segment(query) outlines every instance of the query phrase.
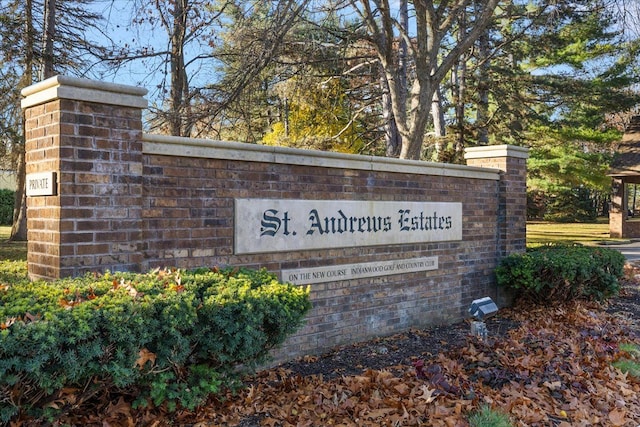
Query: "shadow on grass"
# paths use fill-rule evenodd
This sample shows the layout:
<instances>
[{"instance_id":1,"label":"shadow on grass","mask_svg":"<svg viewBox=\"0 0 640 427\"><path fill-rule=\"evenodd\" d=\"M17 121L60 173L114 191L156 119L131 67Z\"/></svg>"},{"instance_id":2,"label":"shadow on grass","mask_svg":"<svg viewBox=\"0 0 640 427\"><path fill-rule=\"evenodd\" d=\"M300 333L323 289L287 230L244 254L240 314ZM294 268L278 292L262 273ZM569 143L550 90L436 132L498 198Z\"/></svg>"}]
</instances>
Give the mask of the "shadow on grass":
<instances>
[{"instance_id":1,"label":"shadow on grass","mask_svg":"<svg viewBox=\"0 0 640 427\"><path fill-rule=\"evenodd\" d=\"M6 241L0 241L0 260L22 261L26 261L27 257L27 247L26 242L11 242L4 240Z\"/></svg>"},{"instance_id":2,"label":"shadow on grass","mask_svg":"<svg viewBox=\"0 0 640 427\"><path fill-rule=\"evenodd\" d=\"M0 226L0 260L22 261L26 261L27 257L27 242L25 241L11 242L8 240L10 235L11 227L4 226Z\"/></svg>"}]
</instances>

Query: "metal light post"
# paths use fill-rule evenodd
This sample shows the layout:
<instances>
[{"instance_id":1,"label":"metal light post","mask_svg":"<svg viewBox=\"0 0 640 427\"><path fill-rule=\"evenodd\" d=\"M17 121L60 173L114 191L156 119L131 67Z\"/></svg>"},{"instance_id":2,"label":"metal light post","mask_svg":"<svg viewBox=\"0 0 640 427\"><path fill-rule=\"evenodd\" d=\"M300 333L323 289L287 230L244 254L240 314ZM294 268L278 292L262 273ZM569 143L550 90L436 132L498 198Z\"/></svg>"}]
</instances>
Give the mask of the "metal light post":
<instances>
[{"instance_id":1,"label":"metal light post","mask_svg":"<svg viewBox=\"0 0 640 427\"><path fill-rule=\"evenodd\" d=\"M486 297L472 301L469 312L476 320L471 323L471 334L478 337L482 340L485 340L487 336L487 329L484 320L496 314L498 310L497 306L490 297Z\"/></svg>"}]
</instances>

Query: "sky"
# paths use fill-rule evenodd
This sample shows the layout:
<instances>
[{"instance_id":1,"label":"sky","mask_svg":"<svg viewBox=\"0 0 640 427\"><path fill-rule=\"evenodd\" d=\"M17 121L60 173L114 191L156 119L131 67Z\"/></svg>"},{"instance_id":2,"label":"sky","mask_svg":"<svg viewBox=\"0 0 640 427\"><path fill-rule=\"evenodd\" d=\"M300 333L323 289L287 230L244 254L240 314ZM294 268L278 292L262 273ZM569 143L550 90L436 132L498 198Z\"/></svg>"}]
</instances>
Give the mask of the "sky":
<instances>
[{"instance_id":1,"label":"sky","mask_svg":"<svg viewBox=\"0 0 640 427\"><path fill-rule=\"evenodd\" d=\"M167 34L159 21L149 23L153 16L149 11L142 16L134 16L138 20L143 22L139 25L131 25L137 2L132 0L97 0L91 5L91 10L103 16L104 20L100 25L100 30L93 28L87 28L87 38L94 41L98 44L107 46L112 45L117 49L132 49L139 52L141 48L147 53L158 53L168 51L170 46ZM163 81L169 74L169 66L161 55L127 62L117 67L98 64L92 68L86 77L99 80L134 86L145 87L149 92L146 98L153 102L158 102L162 95L160 92ZM193 40L185 49L185 59L188 63L188 73L193 80L189 83L195 86L201 86L215 77L214 61L210 60L194 60L201 52L207 52L211 49L201 40ZM148 11L153 7L148 1L143 1Z\"/></svg>"},{"instance_id":2,"label":"sky","mask_svg":"<svg viewBox=\"0 0 640 427\"><path fill-rule=\"evenodd\" d=\"M154 7L148 1L130 0L94 0L91 10L104 16L102 32L90 28L87 37L101 44L113 43L119 47L146 46L158 52L169 50L169 41L166 33L159 23L151 25L147 22L138 27L129 25L136 3L145 3L150 8ZM160 95L158 87L162 82L163 77L168 75L167 64L159 58L133 61L118 68L97 66L93 68L87 77L111 82L144 87L149 90L148 98L152 100L158 99ZM216 69L217 63L211 59L207 59L194 62L188 66L188 73L192 80L191 85L198 88L216 79L217 74ZM186 48L186 62L191 61L203 52L207 52L211 49L201 40L194 40ZM392 0L393 10L398 8L399 0Z\"/></svg>"}]
</instances>

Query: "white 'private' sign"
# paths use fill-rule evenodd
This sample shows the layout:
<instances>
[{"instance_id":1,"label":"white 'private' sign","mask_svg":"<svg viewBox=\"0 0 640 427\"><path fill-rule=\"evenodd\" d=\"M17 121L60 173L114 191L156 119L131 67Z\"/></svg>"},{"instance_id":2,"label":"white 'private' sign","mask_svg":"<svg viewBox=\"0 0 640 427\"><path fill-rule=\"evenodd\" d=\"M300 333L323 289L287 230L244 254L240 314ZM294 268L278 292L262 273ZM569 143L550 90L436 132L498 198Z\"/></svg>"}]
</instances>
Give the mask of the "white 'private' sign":
<instances>
[{"instance_id":1,"label":"white 'private' sign","mask_svg":"<svg viewBox=\"0 0 640 427\"><path fill-rule=\"evenodd\" d=\"M26 175L26 196L30 197L35 196L39 196L56 195L56 172L41 172L39 173L31 173Z\"/></svg>"},{"instance_id":2,"label":"white 'private' sign","mask_svg":"<svg viewBox=\"0 0 640 427\"><path fill-rule=\"evenodd\" d=\"M241 199L235 199L235 252L239 254L382 245L446 241L462 240L462 203L447 202L358 201L338 200Z\"/></svg>"}]
</instances>

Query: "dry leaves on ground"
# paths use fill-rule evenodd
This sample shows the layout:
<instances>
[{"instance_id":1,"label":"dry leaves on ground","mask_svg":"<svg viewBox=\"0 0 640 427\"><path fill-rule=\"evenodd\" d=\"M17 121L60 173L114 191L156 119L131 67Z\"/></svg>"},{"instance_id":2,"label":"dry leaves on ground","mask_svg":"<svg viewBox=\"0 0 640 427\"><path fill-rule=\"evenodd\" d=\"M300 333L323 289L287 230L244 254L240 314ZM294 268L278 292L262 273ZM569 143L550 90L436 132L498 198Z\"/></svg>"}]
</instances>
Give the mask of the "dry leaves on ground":
<instances>
[{"instance_id":1,"label":"dry leaves on ground","mask_svg":"<svg viewBox=\"0 0 640 427\"><path fill-rule=\"evenodd\" d=\"M640 383L612 367L611 363L621 356L618 343L638 340L637 336L627 330L627 321L585 304L575 304L565 308L541 309L524 314L512 309L509 315L521 322L521 326L513 330L503 339L495 339L484 343L470 337L465 345L445 352L430 360L417 359L412 366L393 366L383 370L367 370L361 375L347 376L326 380L321 376L293 376L285 370L275 369L262 373L244 393L223 403L204 409L198 416L208 425L238 425L247 416L258 417L262 425L273 426L406 426L419 425L442 426L466 426L469 413L486 403L511 415L515 425L538 426L637 426L640 421Z\"/></svg>"}]
</instances>

